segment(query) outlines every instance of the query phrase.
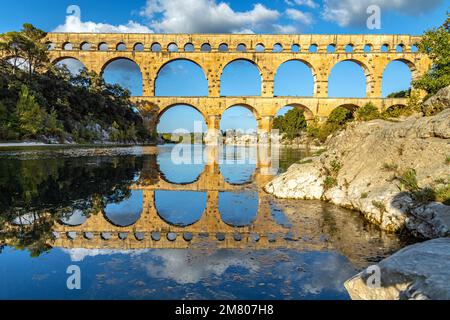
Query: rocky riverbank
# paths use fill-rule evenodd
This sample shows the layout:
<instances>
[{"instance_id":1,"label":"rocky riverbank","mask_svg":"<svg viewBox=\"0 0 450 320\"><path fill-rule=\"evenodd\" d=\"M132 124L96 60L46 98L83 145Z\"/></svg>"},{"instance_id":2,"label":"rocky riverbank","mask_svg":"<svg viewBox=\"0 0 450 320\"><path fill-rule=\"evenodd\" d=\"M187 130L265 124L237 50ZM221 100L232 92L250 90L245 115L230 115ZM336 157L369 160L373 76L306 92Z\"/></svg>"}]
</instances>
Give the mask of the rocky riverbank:
<instances>
[{"instance_id":1,"label":"rocky riverbank","mask_svg":"<svg viewBox=\"0 0 450 320\"><path fill-rule=\"evenodd\" d=\"M450 108L435 116L429 117L412 117L400 122L390 122L382 120L351 124L348 128L326 143L327 151L321 155L292 166L286 173L278 177L266 186L266 191L280 198L309 199L319 199L362 212L365 218L385 230L395 232L407 228L412 234L425 238L445 237L450 235L450 206L437 201L444 201L438 196L448 196L450 164Z\"/></svg>"},{"instance_id":2,"label":"rocky riverbank","mask_svg":"<svg viewBox=\"0 0 450 320\"><path fill-rule=\"evenodd\" d=\"M404 248L392 256L380 262L377 267L380 272L380 286L374 288L370 283L374 268L368 269L346 282L346 288L353 299L450 299L450 276L449 272L450 232L450 108L450 90L447 88L424 104L424 110L445 110L433 116L425 117L418 115L394 121L377 120L361 123L352 123L343 131L328 140L325 145L326 151L320 155L310 158L292 166L286 173L278 177L266 186L265 190L279 198L290 199L319 199L358 211L369 221L383 229L392 232L406 231L415 236L424 239L436 239Z\"/></svg>"}]
</instances>

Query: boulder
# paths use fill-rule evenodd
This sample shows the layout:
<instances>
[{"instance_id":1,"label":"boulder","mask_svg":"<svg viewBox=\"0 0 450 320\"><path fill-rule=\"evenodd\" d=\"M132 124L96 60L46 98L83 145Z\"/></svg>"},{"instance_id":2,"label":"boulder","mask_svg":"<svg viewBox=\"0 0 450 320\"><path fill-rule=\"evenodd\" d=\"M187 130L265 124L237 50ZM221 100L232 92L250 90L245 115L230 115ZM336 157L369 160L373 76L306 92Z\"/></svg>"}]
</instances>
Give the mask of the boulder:
<instances>
[{"instance_id":1,"label":"boulder","mask_svg":"<svg viewBox=\"0 0 450 320\"><path fill-rule=\"evenodd\" d=\"M417 244L407 247L382 261L375 267L370 267L346 282L345 286L352 299L357 300L422 300L426 299L437 300L450 300L450 238L441 238ZM378 283L375 279L377 272L380 277Z\"/></svg>"},{"instance_id":2,"label":"boulder","mask_svg":"<svg viewBox=\"0 0 450 320\"><path fill-rule=\"evenodd\" d=\"M445 109L450 107L450 86L446 86L448 87L443 88L440 90L433 96L424 102L423 107L424 114L425 113L429 113L437 109Z\"/></svg>"}]
</instances>

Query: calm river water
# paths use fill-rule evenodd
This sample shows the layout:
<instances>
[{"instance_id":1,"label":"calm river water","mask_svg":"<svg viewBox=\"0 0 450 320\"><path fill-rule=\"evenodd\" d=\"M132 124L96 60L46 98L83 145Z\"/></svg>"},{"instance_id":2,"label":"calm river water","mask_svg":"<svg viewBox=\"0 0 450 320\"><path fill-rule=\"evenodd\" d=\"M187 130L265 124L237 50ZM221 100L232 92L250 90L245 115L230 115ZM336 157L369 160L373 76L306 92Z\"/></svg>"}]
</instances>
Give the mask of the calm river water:
<instances>
[{"instance_id":1,"label":"calm river water","mask_svg":"<svg viewBox=\"0 0 450 320\"><path fill-rule=\"evenodd\" d=\"M277 200L263 192L262 188L273 176L308 155L306 151L286 149L280 151L276 166L271 155L255 148L196 149L167 146L156 147L94 148L45 148L14 150L0 150L0 299L349 299L342 283L363 268L393 252L403 245L402 241L367 224L356 213L316 201L295 201Z\"/></svg>"}]
</instances>

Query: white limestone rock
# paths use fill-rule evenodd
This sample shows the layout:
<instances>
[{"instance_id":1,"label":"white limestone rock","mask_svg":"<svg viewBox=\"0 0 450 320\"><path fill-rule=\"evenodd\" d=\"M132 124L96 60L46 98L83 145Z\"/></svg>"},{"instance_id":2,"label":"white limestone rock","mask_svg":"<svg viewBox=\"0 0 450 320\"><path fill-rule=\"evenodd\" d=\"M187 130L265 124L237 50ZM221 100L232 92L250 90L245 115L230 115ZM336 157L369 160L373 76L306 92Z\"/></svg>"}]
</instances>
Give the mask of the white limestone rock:
<instances>
[{"instance_id":1,"label":"white limestone rock","mask_svg":"<svg viewBox=\"0 0 450 320\"><path fill-rule=\"evenodd\" d=\"M373 269L370 267L346 282L345 286L352 299L357 300L421 300L425 299L440 300L450 300L450 238L439 238L407 247L382 261L377 265L380 277L380 287L374 279L375 274Z\"/></svg>"}]
</instances>

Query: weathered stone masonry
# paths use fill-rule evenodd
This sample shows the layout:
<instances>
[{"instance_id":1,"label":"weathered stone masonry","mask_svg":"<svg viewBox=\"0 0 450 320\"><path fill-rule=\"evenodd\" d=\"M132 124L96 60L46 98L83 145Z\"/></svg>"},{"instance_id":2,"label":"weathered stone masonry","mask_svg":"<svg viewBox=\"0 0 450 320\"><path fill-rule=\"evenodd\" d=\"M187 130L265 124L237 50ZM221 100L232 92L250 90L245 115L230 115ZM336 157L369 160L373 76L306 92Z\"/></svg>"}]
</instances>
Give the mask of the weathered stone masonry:
<instances>
[{"instance_id":1,"label":"weathered stone masonry","mask_svg":"<svg viewBox=\"0 0 450 320\"><path fill-rule=\"evenodd\" d=\"M132 97L144 117L150 130L155 130L160 117L170 107L181 104L191 105L203 115L209 130L219 129L220 118L225 110L236 105L242 105L250 109L256 117L260 132L270 132L273 119L279 109L288 105L301 108L306 111L307 118L317 117L325 119L335 107L344 106L355 109L370 101L381 110L397 105L405 105L406 99L382 99L382 78L384 70L391 61L402 61L409 66L414 79L427 72L431 66L431 61L427 56L413 51L414 46L420 41L420 37L405 35L207 35L171 34L80 34L49 33L47 41L51 48L50 55L54 63L66 58L76 58L89 69L101 74L106 66L112 61L123 58L134 61L140 68L143 78L143 97ZM207 97L155 97L155 82L159 72L167 63L180 59L190 60L201 67L207 77L209 92ZM261 74L262 86L260 97L220 97L221 76L225 67L232 62L241 59L248 60L257 66ZM303 61L311 70L315 83L313 97L274 97L274 78L279 67L284 63L291 60ZM341 61L354 61L362 67L366 76L366 98L328 98L328 78L334 66ZM282 52L272 52L275 45L282 48ZM334 53L328 53L329 45L334 46ZM177 47L177 52L172 52L168 46ZM185 50L186 45L193 47L193 51ZM349 44L352 48L351 53L345 50ZM315 47L317 52L310 52L310 47ZM366 46L370 47L370 53L365 50ZM384 45L388 51L381 51ZM264 48L263 52L255 48Z\"/></svg>"}]
</instances>

